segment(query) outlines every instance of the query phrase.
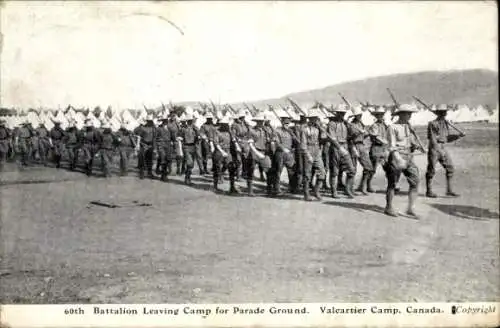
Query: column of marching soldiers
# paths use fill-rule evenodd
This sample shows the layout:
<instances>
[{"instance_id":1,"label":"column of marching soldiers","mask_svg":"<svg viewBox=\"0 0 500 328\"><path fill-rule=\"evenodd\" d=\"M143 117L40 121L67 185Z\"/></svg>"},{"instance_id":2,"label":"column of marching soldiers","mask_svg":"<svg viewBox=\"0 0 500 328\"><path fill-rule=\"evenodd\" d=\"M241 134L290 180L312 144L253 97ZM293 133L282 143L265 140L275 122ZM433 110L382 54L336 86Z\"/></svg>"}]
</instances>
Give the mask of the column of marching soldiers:
<instances>
[{"instance_id":1,"label":"column of marching soldiers","mask_svg":"<svg viewBox=\"0 0 500 328\"><path fill-rule=\"evenodd\" d=\"M198 165L199 175L213 174L213 189L219 193L225 172L229 172L229 194L240 194L236 181L246 179L248 196L254 195L254 170L258 168L260 181L266 181L268 197L283 195L281 177L284 169L288 174L288 194L303 194L304 200L322 199L321 191L327 190L333 198L341 197L339 193L350 199L374 192L372 180L378 167L383 167L387 181L385 215L398 216L392 204L401 173L407 178L409 186L407 215L418 217L414 208L419 182L419 172L413 157L419 153L427 153L428 163L426 175L427 197L437 197L431 187L437 161L446 169L447 195L456 197L452 182L454 167L444 145L466 135L446 120L447 105L436 106L434 112L438 118L428 124L428 152L424 148L409 121L416 109L413 105L400 104L379 106L369 105L364 106L375 118L374 125L366 126L361 121L362 109L344 104L328 107L319 103L305 111L289 98L292 107L282 106L277 110L269 106L282 123L279 127L272 127L269 118L261 113L252 118L254 127L247 123L248 113L241 110L216 121L212 113L205 110L205 123L198 129L192 115L178 115L172 112L156 119L150 114L134 131L128 131L126 122L114 133L108 123L96 129L90 120L86 120L84 129L78 130L74 121L69 121L69 128L63 129L60 121L54 120L54 126L50 131L42 124L34 129L28 121L11 131L5 125L5 120L0 120L0 163L2 169L9 153L15 153L23 166L29 165L33 153L37 153L42 164L47 164L50 156L57 169L61 167L64 154L71 170L75 170L81 159L85 164L85 174L92 175L94 158L100 157L103 174L109 176L112 159L118 152L120 175L127 175L132 154L137 154L139 178L154 178L156 173L161 181L168 181L169 175L184 175L184 183L192 185L193 166ZM362 168L362 178L355 189L354 180L358 163ZM397 121L387 124L384 120L385 111L390 111ZM329 119L325 126L319 119L323 114ZM349 109L353 113L350 121L345 118ZM452 135L450 127L454 128L460 133Z\"/></svg>"}]
</instances>

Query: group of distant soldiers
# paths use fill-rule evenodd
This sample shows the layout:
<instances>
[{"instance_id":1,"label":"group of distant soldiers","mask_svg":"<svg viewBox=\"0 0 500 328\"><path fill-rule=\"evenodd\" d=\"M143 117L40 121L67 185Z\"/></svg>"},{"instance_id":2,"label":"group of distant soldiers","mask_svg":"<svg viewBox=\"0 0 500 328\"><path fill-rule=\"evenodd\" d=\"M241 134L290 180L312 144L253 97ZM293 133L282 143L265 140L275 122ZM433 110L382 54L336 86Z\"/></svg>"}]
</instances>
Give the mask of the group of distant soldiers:
<instances>
[{"instance_id":1,"label":"group of distant soldiers","mask_svg":"<svg viewBox=\"0 0 500 328\"><path fill-rule=\"evenodd\" d=\"M67 158L70 170L75 170L81 159L85 163L85 174L92 175L94 158L100 157L103 175L109 176L113 158L118 154L120 175L127 175L132 154L137 154L139 178L154 178L156 174L161 181L167 181L170 175L184 175L184 182L191 186L193 171L196 162L200 175L213 174L213 189L219 193L225 171L229 173L229 194L241 193L235 182L241 179L246 180L248 195L254 195L254 170L258 168L260 180L266 182L268 196L275 197L283 194L281 176L285 168L288 176L288 193L301 193L306 201L322 198L321 192L327 189L333 198L339 198L341 193L350 198L374 192L373 178L378 167L383 167L387 180L385 214L392 216L398 216L393 206L393 200L401 174L406 177L409 185L409 202L406 215L417 216L414 209L419 183L419 172L413 158L416 151L426 152L428 157L426 177L427 187L426 197L438 197L431 188L437 161L446 169L447 195L457 197L452 185L454 169L451 159L444 145L464 136L464 133L452 134L445 116L450 107L441 104L435 108L436 119L428 124L428 152L423 146L409 122L416 109L409 105L373 106L369 104L367 109L376 121L370 126L365 126L361 119L363 111L359 108L350 108L346 105L339 105L326 111L318 105L300 112L299 116L295 117L285 110L274 112L281 122L279 127L271 126L269 118L261 113L252 118L256 125L248 124L248 113L242 110L230 117L226 116L216 121L212 113L205 112L205 123L198 128L192 115L178 115L171 113L160 117L157 124L151 114L133 131L128 130L126 122L115 133L107 123L97 129L91 121L86 119L84 129L77 129L75 121L70 121L68 128L62 129L60 121L54 121L54 127L49 130L42 124L35 128L28 122L17 127L12 131L5 126L5 120L0 120L0 164L2 168L8 157L14 154L23 166L29 165L35 155L44 166L51 159L57 168L61 167L63 156ZM359 162L362 169L362 178L355 189L353 184ZM388 110L398 120L388 125L383 119ZM322 124L319 119L326 112L328 124ZM352 121L345 118L348 110L352 110ZM174 173L173 164L177 167Z\"/></svg>"}]
</instances>

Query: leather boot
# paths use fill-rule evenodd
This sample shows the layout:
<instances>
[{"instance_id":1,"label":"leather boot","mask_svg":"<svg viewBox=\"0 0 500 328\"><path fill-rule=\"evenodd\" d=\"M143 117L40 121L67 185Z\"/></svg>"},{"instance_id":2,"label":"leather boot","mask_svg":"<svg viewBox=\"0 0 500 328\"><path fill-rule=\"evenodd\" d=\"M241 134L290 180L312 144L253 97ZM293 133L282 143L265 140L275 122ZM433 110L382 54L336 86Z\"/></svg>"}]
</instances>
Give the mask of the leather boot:
<instances>
[{"instance_id":1,"label":"leather boot","mask_svg":"<svg viewBox=\"0 0 500 328\"><path fill-rule=\"evenodd\" d=\"M315 184L314 189L314 195L317 199L321 201L322 199L322 197L320 193L320 189L324 181L318 179Z\"/></svg>"},{"instance_id":2,"label":"leather boot","mask_svg":"<svg viewBox=\"0 0 500 328\"><path fill-rule=\"evenodd\" d=\"M353 188L354 180L354 176L350 176L346 178L345 193L349 199L353 199L354 197Z\"/></svg>"},{"instance_id":3,"label":"leather boot","mask_svg":"<svg viewBox=\"0 0 500 328\"><path fill-rule=\"evenodd\" d=\"M337 188L337 181L338 183L337 177L331 177L330 180L331 194L332 198L339 198Z\"/></svg>"},{"instance_id":4,"label":"leather boot","mask_svg":"<svg viewBox=\"0 0 500 328\"><path fill-rule=\"evenodd\" d=\"M236 187L235 182L235 176L231 175L230 178L230 193L233 194L239 194L240 192L238 188Z\"/></svg>"},{"instance_id":5,"label":"leather boot","mask_svg":"<svg viewBox=\"0 0 500 328\"><path fill-rule=\"evenodd\" d=\"M364 172L363 172L361 180L356 190L356 192L360 192L363 195L368 195L367 191L366 190L366 186L368 177L368 173Z\"/></svg>"},{"instance_id":6,"label":"leather boot","mask_svg":"<svg viewBox=\"0 0 500 328\"><path fill-rule=\"evenodd\" d=\"M308 180L304 179L303 184L304 200L307 201L311 201L310 195L309 182Z\"/></svg>"},{"instance_id":7,"label":"leather boot","mask_svg":"<svg viewBox=\"0 0 500 328\"><path fill-rule=\"evenodd\" d=\"M452 186L452 177L448 177L448 176L446 177L447 183L447 190L446 195L448 196L455 197L459 197L460 195L454 192Z\"/></svg>"},{"instance_id":8,"label":"leather boot","mask_svg":"<svg viewBox=\"0 0 500 328\"><path fill-rule=\"evenodd\" d=\"M431 198L437 198L437 196L432 190L432 178L426 178L426 189L427 189L426 193L426 197Z\"/></svg>"},{"instance_id":9,"label":"leather boot","mask_svg":"<svg viewBox=\"0 0 500 328\"><path fill-rule=\"evenodd\" d=\"M368 177L367 178L367 192L370 193L374 193L375 191L372 186L372 182L374 174L375 173L370 173Z\"/></svg>"},{"instance_id":10,"label":"leather boot","mask_svg":"<svg viewBox=\"0 0 500 328\"><path fill-rule=\"evenodd\" d=\"M253 181L251 180L247 180L247 186L248 192L248 196L254 196L253 189Z\"/></svg>"}]
</instances>

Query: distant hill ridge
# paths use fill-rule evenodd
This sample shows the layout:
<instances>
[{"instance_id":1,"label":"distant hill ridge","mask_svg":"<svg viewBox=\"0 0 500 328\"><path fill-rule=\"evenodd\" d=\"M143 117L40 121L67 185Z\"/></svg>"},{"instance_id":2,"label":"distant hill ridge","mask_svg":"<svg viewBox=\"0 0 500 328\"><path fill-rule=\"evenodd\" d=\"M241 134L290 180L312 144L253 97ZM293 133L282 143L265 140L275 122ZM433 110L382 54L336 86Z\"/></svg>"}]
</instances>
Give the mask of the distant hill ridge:
<instances>
[{"instance_id":1,"label":"distant hill ridge","mask_svg":"<svg viewBox=\"0 0 500 328\"><path fill-rule=\"evenodd\" d=\"M279 98L255 101L250 102L257 106L261 105L283 103L289 97L300 103L312 103L316 100L329 104L338 104L342 102L338 94L340 92L350 101L354 103L358 101L380 104L386 104L392 102L386 89L390 88L400 103L414 103L412 96L416 96L431 104L445 103L450 104L465 104L471 106L484 105L494 108L498 102L498 73L493 71L478 69L472 70L443 71L430 71L382 76L342 83L322 88L292 93Z\"/></svg>"}]
</instances>

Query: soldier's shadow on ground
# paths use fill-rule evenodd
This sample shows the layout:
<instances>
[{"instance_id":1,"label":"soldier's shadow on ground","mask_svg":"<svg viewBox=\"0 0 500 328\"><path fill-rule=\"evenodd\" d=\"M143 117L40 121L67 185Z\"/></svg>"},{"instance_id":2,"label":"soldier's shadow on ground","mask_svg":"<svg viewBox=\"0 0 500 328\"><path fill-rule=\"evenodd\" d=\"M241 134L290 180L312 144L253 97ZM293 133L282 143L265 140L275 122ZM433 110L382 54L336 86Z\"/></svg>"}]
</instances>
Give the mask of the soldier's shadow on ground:
<instances>
[{"instance_id":1,"label":"soldier's shadow on ground","mask_svg":"<svg viewBox=\"0 0 500 328\"><path fill-rule=\"evenodd\" d=\"M369 211L384 214L384 208L380 206L371 204L367 204L356 202L356 200L346 201L348 202L338 201L326 201L322 204L337 206L356 210L360 212L361 212Z\"/></svg>"},{"instance_id":2,"label":"soldier's shadow on ground","mask_svg":"<svg viewBox=\"0 0 500 328\"><path fill-rule=\"evenodd\" d=\"M184 181L177 180L173 179L169 179L166 183L184 186L199 190L212 191L213 191L213 187L211 183L203 183L202 181L198 181L190 185L185 184ZM193 176L192 180L194 181L195 179ZM157 180L160 181L161 183L161 180Z\"/></svg>"},{"instance_id":3,"label":"soldier's shadow on ground","mask_svg":"<svg viewBox=\"0 0 500 328\"><path fill-rule=\"evenodd\" d=\"M466 205L444 204L432 203L428 205L448 215L470 220L479 220L477 221L492 219L499 219L499 213L493 212L488 209L481 208L474 206Z\"/></svg>"}]
</instances>

